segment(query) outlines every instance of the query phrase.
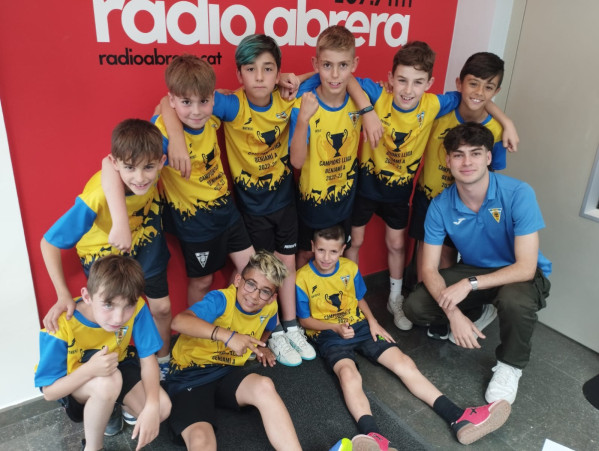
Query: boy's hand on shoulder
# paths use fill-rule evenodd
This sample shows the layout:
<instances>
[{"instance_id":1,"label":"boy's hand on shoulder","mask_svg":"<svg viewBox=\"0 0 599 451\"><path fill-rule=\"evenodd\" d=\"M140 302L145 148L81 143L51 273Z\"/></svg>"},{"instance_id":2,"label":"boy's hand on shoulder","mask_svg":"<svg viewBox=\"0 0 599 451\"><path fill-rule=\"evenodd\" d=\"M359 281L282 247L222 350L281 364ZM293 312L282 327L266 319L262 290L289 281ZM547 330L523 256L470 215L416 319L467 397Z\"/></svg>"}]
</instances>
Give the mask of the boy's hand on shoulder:
<instances>
[{"instance_id":1,"label":"boy's hand on shoulder","mask_svg":"<svg viewBox=\"0 0 599 451\"><path fill-rule=\"evenodd\" d=\"M219 88L215 90L215 91L223 95L230 95L234 93L234 91L230 89L220 88Z\"/></svg>"},{"instance_id":2,"label":"boy's hand on shoulder","mask_svg":"<svg viewBox=\"0 0 599 451\"><path fill-rule=\"evenodd\" d=\"M293 73L283 73L280 75L278 87L279 87L281 97L285 100L292 100L295 98L299 88L300 82L299 78Z\"/></svg>"},{"instance_id":3,"label":"boy's hand on shoulder","mask_svg":"<svg viewBox=\"0 0 599 451\"><path fill-rule=\"evenodd\" d=\"M266 347L262 350L262 354L261 356L257 356L257 360L265 367L268 365L268 366L273 367L276 363L276 358L270 348Z\"/></svg>"},{"instance_id":4,"label":"boy's hand on shoulder","mask_svg":"<svg viewBox=\"0 0 599 451\"><path fill-rule=\"evenodd\" d=\"M384 132L382 124L379 118L374 110L362 115L362 120L363 136L364 142L368 141L370 144L372 149L375 149L378 145L379 141L382 137Z\"/></svg>"},{"instance_id":5,"label":"boy's hand on shoulder","mask_svg":"<svg viewBox=\"0 0 599 451\"><path fill-rule=\"evenodd\" d=\"M391 343L395 343L395 341L391 335L374 319L368 321L371 334L375 342L380 339L384 339L383 340Z\"/></svg>"},{"instance_id":6,"label":"boy's hand on shoulder","mask_svg":"<svg viewBox=\"0 0 599 451\"><path fill-rule=\"evenodd\" d=\"M183 178L189 179L191 172L191 163L189 154L186 148L180 146L174 145L172 140L169 140L168 149L168 156L169 166L176 170L178 170Z\"/></svg>"},{"instance_id":7,"label":"boy's hand on shoulder","mask_svg":"<svg viewBox=\"0 0 599 451\"><path fill-rule=\"evenodd\" d=\"M298 118L306 122L308 122L313 115L315 114L319 107L318 98L311 92L307 92L302 95L301 106L299 112Z\"/></svg>"},{"instance_id":8,"label":"boy's hand on shoulder","mask_svg":"<svg viewBox=\"0 0 599 451\"><path fill-rule=\"evenodd\" d=\"M143 409L139 415L135 426L133 430L131 438L135 439L138 437L138 443L135 451L137 451L154 440L158 436L160 423L159 405L152 403L146 403Z\"/></svg>"},{"instance_id":9,"label":"boy's hand on shoulder","mask_svg":"<svg viewBox=\"0 0 599 451\"><path fill-rule=\"evenodd\" d=\"M504 128L502 136L503 146L510 152L516 152L518 148L519 141L519 137L516 129L513 123L510 120L510 125L506 124Z\"/></svg>"},{"instance_id":10,"label":"boy's hand on shoulder","mask_svg":"<svg viewBox=\"0 0 599 451\"><path fill-rule=\"evenodd\" d=\"M116 248L122 252L131 252L132 238L131 231L128 223L124 224L119 224L114 221L108 236L108 241L111 246Z\"/></svg>"},{"instance_id":11,"label":"boy's hand on shoulder","mask_svg":"<svg viewBox=\"0 0 599 451\"><path fill-rule=\"evenodd\" d=\"M346 339L350 339L354 337L355 336L355 332L354 330L348 322L341 324L337 324L335 328L335 331L341 338Z\"/></svg>"},{"instance_id":12,"label":"boy's hand on shoulder","mask_svg":"<svg viewBox=\"0 0 599 451\"><path fill-rule=\"evenodd\" d=\"M115 352L108 352L108 347L103 345L102 349L96 352L84 366L90 371L93 376L108 376L112 374L117 370L118 364L118 354Z\"/></svg>"},{"instance_id":13,"label":"boy's hand on shoulder","mask_svg":"<svg viewBox=\"0 0 599 451\"><path fill-rule=\"evenodd\" d=\"M393 92L393 88L389 82L388 80L382 81L383 80L377 82L377 84L383 88L387 93L392 94Z\"/></svg>"},{"instance_id":14,"label":"boy's hand on shoulder","mask_svg":"<svg viewBox=\"0 0 599 451\"><path fill-rule=\"evenodd\" d=\"M66 319L69 320L72 316L74 312L76 305L74 300L70 297L59 298L56 303L52 306L46 315L43 319L43 324L47 331L53 333L58 332L58 320L62 313L66 311Z\"/></svg>"}]
</instances>

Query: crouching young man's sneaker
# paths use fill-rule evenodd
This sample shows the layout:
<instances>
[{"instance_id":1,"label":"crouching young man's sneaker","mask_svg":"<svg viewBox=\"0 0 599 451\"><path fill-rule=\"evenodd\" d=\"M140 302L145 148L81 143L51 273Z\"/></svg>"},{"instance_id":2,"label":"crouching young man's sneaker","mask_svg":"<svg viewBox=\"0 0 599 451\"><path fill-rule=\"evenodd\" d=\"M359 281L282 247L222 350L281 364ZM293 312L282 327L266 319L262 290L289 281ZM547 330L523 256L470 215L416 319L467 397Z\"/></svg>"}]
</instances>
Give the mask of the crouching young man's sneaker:
<instances>
[{"instance_id":1,"label":"crouching young man's sneaker","mask_svg":"<svg viewBox=\"0 0 599 451\"><path fill-rule=\"evenodd\" d=\"M502 362L498 361L496 366L492 370L494 374L489 384L485 394L485 398L488 402L492 402L503 399L512 404L515 400L517 393L519 380L522 374L522 370Z\"/></svg>"}]
</instances>

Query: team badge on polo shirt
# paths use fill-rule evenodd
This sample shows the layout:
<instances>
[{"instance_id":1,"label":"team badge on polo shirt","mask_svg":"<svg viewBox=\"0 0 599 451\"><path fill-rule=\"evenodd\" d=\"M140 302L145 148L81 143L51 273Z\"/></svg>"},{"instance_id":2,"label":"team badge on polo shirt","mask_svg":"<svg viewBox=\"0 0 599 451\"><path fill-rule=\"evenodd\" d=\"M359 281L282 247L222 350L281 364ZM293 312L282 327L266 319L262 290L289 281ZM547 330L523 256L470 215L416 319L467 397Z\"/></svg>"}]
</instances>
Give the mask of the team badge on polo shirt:
<instances>
[{"instance_id":1,"label":"team badge on polo shirt","mask_svg":"<svg viewBox=\"0 0 599 451\"><path fill-rule=\"evenodd\" d=\"M491 214L497 223L499 223L501 218L501 216L502 208L492 208L488 210Z\"/></svg>"}]
</instances>

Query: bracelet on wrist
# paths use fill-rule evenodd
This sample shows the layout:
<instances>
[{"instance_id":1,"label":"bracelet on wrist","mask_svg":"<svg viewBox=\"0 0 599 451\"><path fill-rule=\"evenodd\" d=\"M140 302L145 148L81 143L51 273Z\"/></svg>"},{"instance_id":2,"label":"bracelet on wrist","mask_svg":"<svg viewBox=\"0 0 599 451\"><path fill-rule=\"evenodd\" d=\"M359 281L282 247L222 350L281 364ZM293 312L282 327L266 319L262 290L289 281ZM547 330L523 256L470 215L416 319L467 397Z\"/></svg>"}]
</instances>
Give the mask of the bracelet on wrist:
<instances>
[{"instance_id":1,"label":"bracelet on wrist","mask_svg":"<svg viewBox=\"0 0 599 451\"><path fill-rule=\"evenodd\" d=\"M224 344L226 345L224 346L228 346L228 344L233 337L236 333L236 331L233 331L229 338L227 340Z\"/></svg>"},{"instance_id":2,"label":"bracelet on wrist","mask_svg":"<svg viewBox=\"0 0 599 451\"><path fill-rule=\"evenodd\" d=\"M210 337L211 341L216 341L216 336L217 332L220 327L221 326L215 326L215 327L212 332Z\"/></svg>"}]
</instances>

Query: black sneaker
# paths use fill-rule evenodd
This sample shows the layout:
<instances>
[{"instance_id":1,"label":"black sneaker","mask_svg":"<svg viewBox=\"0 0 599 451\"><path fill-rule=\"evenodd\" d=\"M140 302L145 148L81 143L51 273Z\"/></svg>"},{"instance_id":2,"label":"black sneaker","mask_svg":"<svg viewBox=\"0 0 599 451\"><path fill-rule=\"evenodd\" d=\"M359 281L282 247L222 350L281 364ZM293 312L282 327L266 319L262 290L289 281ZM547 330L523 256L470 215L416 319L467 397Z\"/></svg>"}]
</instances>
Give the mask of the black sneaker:
<instances>
[{"instance_id":1,"label":"black sneaker","mask_svg":"<svg viewBox=\"0 0 599 451\"><path fill-rule=\"evenodd\" d=\"M115 405L105 430L104 433L105 436L113 436L121 432L123 428L123 419L122 412L120 404L115 404Z\"/></svg>"},{"instance_id":2,"label":"black sneaker","mask_svg":"<svg viewBox=\"0 0 599 451\"><path fill-rule=\"evenodd\" d=\"M447 324L440 325L430 325L427 331L427 336L433 339L440 340L447 340L449 336L449 328Z\"/></svg>"}]
</instances>

